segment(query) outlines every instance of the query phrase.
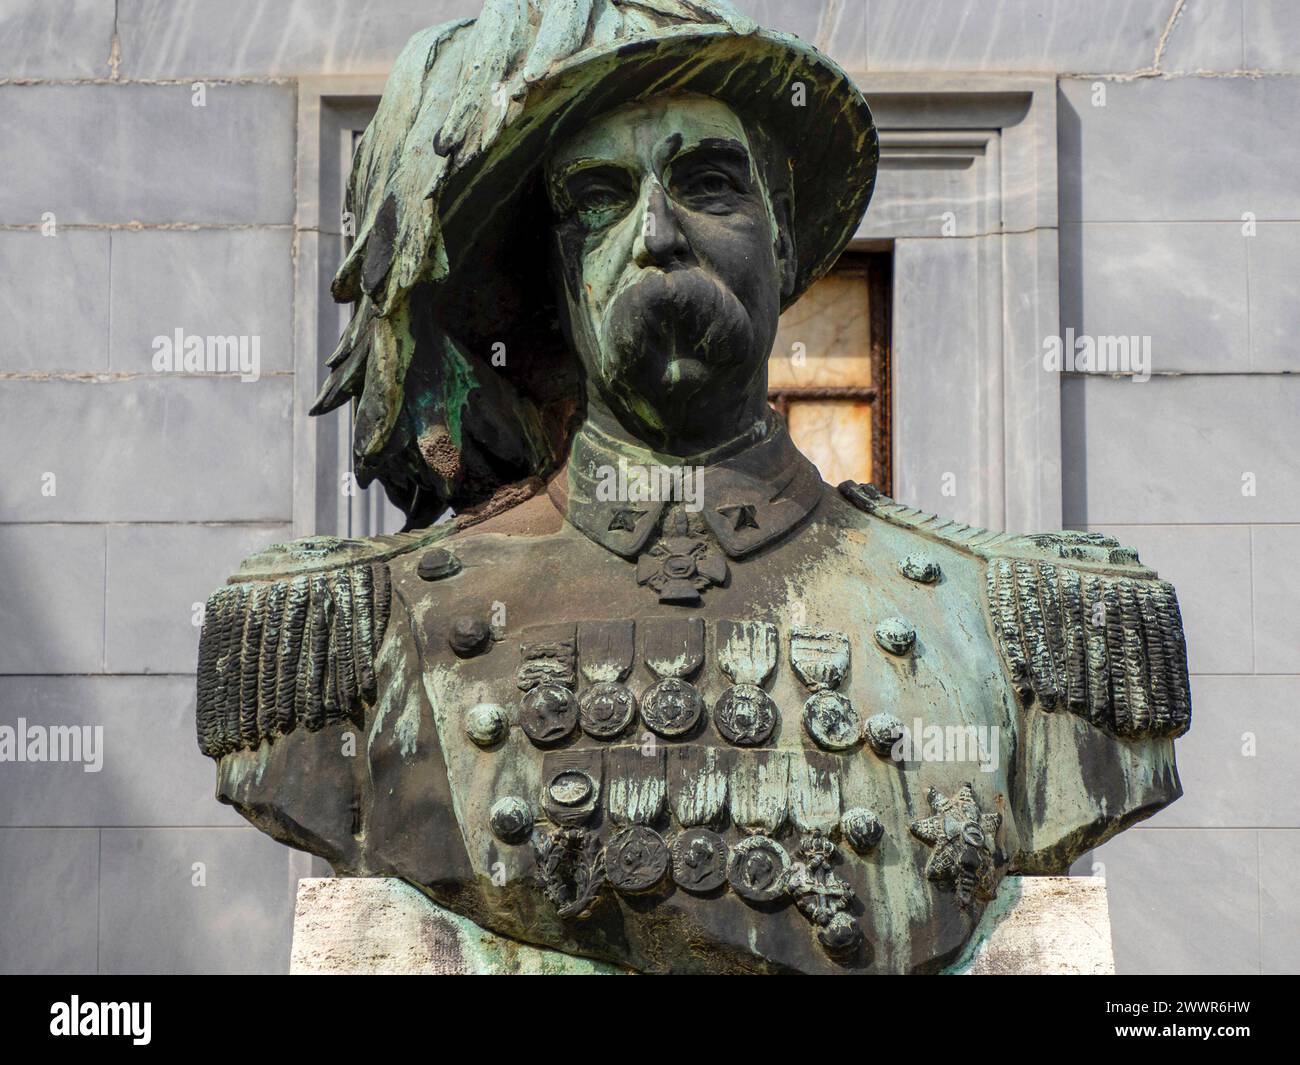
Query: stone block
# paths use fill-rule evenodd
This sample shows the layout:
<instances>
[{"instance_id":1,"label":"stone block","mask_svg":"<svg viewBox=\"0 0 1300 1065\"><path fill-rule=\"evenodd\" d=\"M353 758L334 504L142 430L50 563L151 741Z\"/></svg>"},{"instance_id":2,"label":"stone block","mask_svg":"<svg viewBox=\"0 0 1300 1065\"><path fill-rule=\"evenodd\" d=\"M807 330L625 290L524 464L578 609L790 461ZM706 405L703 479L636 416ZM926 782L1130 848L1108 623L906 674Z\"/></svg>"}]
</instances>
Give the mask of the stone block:
<instances>
[{"instance_id":1,"label":"stone block","mask_svg":"<svg viewBox=\"0 0 1300 1065\"><path fill-rule=\"evenodd\" d=\"M0 481L0 509L11 522L288 521L292 510L291 378L282 375L244 384L237 377L175 374L104 381L64 380L0 380L0 450L6 457L6 477ZM47 472L55 475L53 497L41 494Z\"/></svg>"},{"instance_id":2,"label":"stone block","mask_svg":"<svg viewBox=\"0 0 1300 1065\"><path fill-rule=\"evenodd\" d=\"M1084 5L1064 0L1023 0L1014 4L995 0L932 0L924 5L906 0L866 0L868 63L870 71L937 70L987 71L1128 72L1152 66L1158 41L1168 19L1171 5L1161 0L1100 0Z\"/></svg>"},{"instance_id":3,"label":"stone block","mask_svg":"<svg viewBox=\"0 0 1300 1065\"><path fill-rule=\"evenodd\" d=\"M1300 875L1300 830L1288 829L1275 831L1260 831L1259 837L1262 973L1267 974L1300 974L1300 905L1294 887Z\"/></svg>"},{"instance_id":4,"label":"stone block","mask_svg":"<svg viewBox=\"0 0 1300 1065\"><path fill-rule=\"evenodd\" d=\"M179 327L187 336L257 337L261 374L292 371L293 239L288 228L190 231L121 231L113 234L112 332L109 347L110 369L128 373L151 373L155 336L172 337Z\"/></svg>"},{"instance_id":5,"label":"stone block","mask_svg":"<svg viewBox=\"0 0 1300 1065\"><path fill-rule=\"evenodd\" d=\"M105 644L107 668L111 673L190 673L195 670L202 608L210 594L234 573L244 558L272 543L293 539L290 525L182 525L116 525L108 528Z\"/></svg>"},{"instance_id":6,"label":"stone block","mask_svg":"<svg viewBox=\"0 0 1300 1065\"><path fill-rule=\"evenodd\" d=\"M1096 376L1067 376L1062 382L1063 515L1066 525L1213 523L1300 523L1300 468L1294 460L1296 410L1300 408L1300 376L1252 375L1156 376L1145 382Z\"/></svg>"},{"instance_id":7,"label":"stone block","mask_svg":"<svg viewBox=\"0 0 1300 1065\"><path fill-rule=\"evenodd\" d=\"M6 574L4 591L0 598L0 674L99 673L104 664L105 528L94 525L0 525L0 562Z\"/></svg>"},{"instance_id":8,"label":"stone block","mask_svg":"<svg viewBox=\"0 0 1300 1065\"><path fill-rule=\"evenodd\" d=\"M0 762L0 817L8 827L133 825L142 826L233 826L245 823L230 807L218 803L214 796L216 765L198 752L195 727L195 682L192 676L9 676L0 678L0 724L44 729L47 740L56 726L81 728L81 760Z\"/></svg>"},{"instance_id":9,"label":"stone block","mask_svg":"<svg viewBox=\"0 0 1300 1065\"><path fill-rule=\"evenodd\" d=\"M1150 356L1148 373L1190 372L1205 373L1246 372L1250 369L1247 251L1253 240L1242 235L1239 223L1185 224L1158 223L1066 224L1061 229L1061 327L1075 329L1076 336L1129 338L1130 350L1145 344Z\"/></svg>"},{"instance_id":10,"label":"stone block","mask_svg":"<svg viewBox=\"0 0 1300 1065\"><path fill-rule=\"evenodd\" d=\"M289 872L291 851L251 828L211 829L122 828L104 830L100 971L111 974L282 974L286 970L289 952L294 884Z\"/></svg>"},{"instance_id":11,"label":"stone block","mask_svg":"<svg viewBox=\"0 0 1300 1065\"><path fill-rule=\"evenodd\" d=\"M1300 554L1300 525L1264 525L1251 529L1252 550L1254 645L1254 671L1261 673L1300 674L1300 601L1297 597L1295 573Z\"/></svg>"},{"instance_id":12,"label":"stone block","mask_svg":"<svg viewBox=\"0 0 1300 1065\"><path fill-rule=\"evenodd\" d=\"M1300 219L1300 186L1292 177L1300 166L1300 139L1279 136L1279 118L1300 111L1300 78L1148 78L1105 83L1105 106L1095 106L1092 80L1063 78L1058 89L1058 138L1062 221L1228 221L1252 211L1259 219ZM1082 5L1079 12L1093 18L1094 5ZM1206 116L1213 116L1211 135Z\"/></svg>"},{"instance_id":13,"label":"stone block","mask_svg":"<svg viewBox=\"0 0 1300 1065\"><path fill-rule=\"evenodd\" d=\"M90 974L96 972L100 839L98 828L0 828L0 892L5 904L0 910L0 973L23 976Z\"/></svg>"},{"instance_id":14,"label":"stone block","mask_svg":"<svg viewBox=\"0 0 1300 1065\"><path fill-rule=\"evenodd\" d=\"M1153 827L1276 828L1300 826L1300 796L1295 787L1295 751L1300 748L1300 677L1230 676L1195 676L1192 680L1192 729L1177 743L1177 761L1185 795L1150 819Z\"/></svg>"},{"instance_id":15,"label":"stone block","mask_svg":"<svg viewBox=\"0 0 1300 1065\"><path fill-rule=\"evenodd\" d=\"M296 99L293 85L211 84L204 89L204 106L193 106L198 95L189 85L103 84L0 85L0 111L5 117L6 150L23 165L11 168L0 188L0 224L39 223L43 212L54 212L59 223L290 223L294 208ZM168 34L177 34L177 23L164 17L158 25ZM211 8L213 15L237 24L223 8Z\"/></svg>"},{"instance_id":16,"label":"stone block","mask_svg":"<svg viewBox=\"0 0 1300 1065\"><path fill-rule=\"evenodd\" d=\"M1300 222L1258 222L1256 236L1245 240L1248 258L1250 294L1250 366L1253 371L1300 373L1300 303L1295 299L1300 287Z\"/></svg>"},{"instance_id":17,"label":"stone block","mask_svg":"<svg viewBox=\"0 0 1300 1065\"><path fill-rule=\"evenodd\" d=\"M1140 827L1120 834L1095 852L1107 881L1117 973L1121 975L1221 975L1254 974L1260 972L1260 907L1256 831L1250 830L1214 829L1149 829Z\"/></svg>"},{"instance_id":18,"label":"stone block","mask_svg":"<svg viewBox=\"0 0 1300 1065\"><path fill-rule=\"evenodd\" d=\"M0 274L6 281L0 292L0 311L6 324L0 342L0 372L21 373L95 372L108 368L110 237L108 232L56 228L54 235L46 236L38 230L0 232Z\"/></svg>"},{"instance_id":19,"label":"stone block","mask_svg":"<svg viewBox=\"0 0 1300 1065\"><path fill-rule=\"evenodd\" d=\"M111 72L110 63L116 6L114 0L9 0L0 10L0 78L107 78Z\"/></svg>"},{"instance_id":20,"label":"stone block","mask_svg":"<svg viewBox=\"0 0 1300 1065\"><path fill-rule=\"evenodd\" d=\"M122 47L123 76L142 78L207 76L222 77L254 77L323 74L387 73L411 35L425 28L456 19L478 16L482 0L300 0L291 4L249 0L228 0L216 6L203 0L119 0L117 25Z\"/></svg>"}]
</instances>

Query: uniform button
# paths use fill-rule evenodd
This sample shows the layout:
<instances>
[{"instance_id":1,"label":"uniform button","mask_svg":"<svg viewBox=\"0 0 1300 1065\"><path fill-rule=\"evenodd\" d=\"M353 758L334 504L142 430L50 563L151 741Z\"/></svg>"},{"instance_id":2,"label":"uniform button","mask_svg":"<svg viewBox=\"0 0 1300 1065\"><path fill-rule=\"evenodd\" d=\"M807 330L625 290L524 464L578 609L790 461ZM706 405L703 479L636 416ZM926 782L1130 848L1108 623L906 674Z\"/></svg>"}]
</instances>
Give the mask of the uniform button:
<instances>
[{"instance_id":1,"label":"uniform button","mask_svg":"<svg viewBox=\"0 0 1300 1065\"><path fill-rule=\"evenodd\" d=\"M481 747L489 747L497 743L505 736L508 726L504 709L498 705L490 703L479 703L466 712L464 725L466 733L474 743Z\"/></svg>"},{"instance_id":2,"label":"uniform button","mask_svg":"<svg viewBox=\"0 0 1300 1065\"><path fill-rule=\"evenodd\" d=\"M865 737L868 744L877 755L888 756L897 742L903 737L903 727L898 718L891 714L883 712L875 714L868 718L865 728Z\"/></svg>"},{"instance_id":3,"label":"uniform button","mask_svg":"<svg viewBox=\"0 0 1300 1065\"><path fill-rule=\"evenodd\" d=\"M420 578L427 581L434 581L443 579L454 575L460 571L461 566L457 558L444 548L434 548L424 554L418 563L417 572Z\"/></svg>"},{"instance_id":4,"label":"uniform button","mask_svg":"<svg viewBox=\"0 0 1300 1065\"><path fill-rule=\"evenodd\" d=\"M491 640L491 630L489 625L480 619L470 616L463 616L452 620L450 628L448 642L455 653L461 657L472 657L486 650Z\"/></svg>"},{"instance_id":5,"label":"uniform button","mask_svg":"<svg viewBox=\"0 0 1300 1065\"><path fill-rule=\"evenodd\" d=\"M934 583L939 579L941 572L939 565L925 554L914 553L906 556L899 564L900 571L907 578L919 583L930 584Z\"/></svg>"},{"instance_id":6,"label":"uniform button","mask_svg":"<svg viewBox=\"0 0 1300 1065\"><path fill-rule=\"evenodd\" d=\"M914 627L904 619L895 617L886 619L878 624L875 630L875 640L881 648L892 654L900 656L909 652L914 646L916 635Z\"/></svg>"},{"instance_id":7,"label":"uniform button","mask_svg":"<svg viewBox=\"0 0 1300 1065\"><path fill-rule=\"evenodd\" d=\"M874 849L880 842L883 837L884 829L877 816L873 811L865 807L857 807L845 812L841 819L841 828L845 838L854 849L860 853Z\"/></svg>"},{"instance_id":8,"label":"uniform button","mask_svg":"<svg viewBox=\"0 0 1300 1065\"><path fill-rule=\"evenodd\" d=\"M533 813L527 802L517 796L509 796L497 800L490 809L489 820L493 833L502 841L508 843L517 843L522 841L532 828L534 820Z\"/></svg>"}]
</instances>

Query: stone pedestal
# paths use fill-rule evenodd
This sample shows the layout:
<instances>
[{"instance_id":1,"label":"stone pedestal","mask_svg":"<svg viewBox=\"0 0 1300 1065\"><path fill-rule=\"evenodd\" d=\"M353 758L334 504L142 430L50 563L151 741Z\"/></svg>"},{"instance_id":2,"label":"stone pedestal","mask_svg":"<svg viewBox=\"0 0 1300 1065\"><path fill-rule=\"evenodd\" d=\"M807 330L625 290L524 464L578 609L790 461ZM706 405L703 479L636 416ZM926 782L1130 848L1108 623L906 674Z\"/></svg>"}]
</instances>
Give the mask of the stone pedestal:
<instances>
[{"instance_id":1,"label":"stone pedestal","mask_svg":"<svg viewBox=\"0 0 1300 1065\"><path fill-rule=\"evenodd\" d=\"M537 974L572 975L613 974L621 972L617 967L519 943L484 930L472 922L441 907L402 880L391 878L302 878L298 884L290 965L290 974L419 974L444 975Z\"/></svg>"},{"instance_id":2,"label":"stone pedestal","mask_svg":"<svg viewBox=\"0 0 1300 1065\"><path fill-rule=\"evenodd\" d=\"M526 974L585 975L622 973L618 967L522 944L496 935L440 907L402 880L383 878L305 878L299 881L290 966L292 974ZM1114 974L1105 881L1097 877L1004 878L996 899L989 905L964 956L947 971L962 974Z\"/></svg>"},{"instance_id":3,"label":"stone pedestal","mask_svg":"<svg viewBox=\"0 0 1300 1065\"><path fill-rule=\"evenodd\" d=\"M1007 877L1001 882L997 896L987 908L962 958L946 971L966 975L1114 975L1114 966L1105 878L1099 877L1065 877Z\"/></svg>"}]
</instances>

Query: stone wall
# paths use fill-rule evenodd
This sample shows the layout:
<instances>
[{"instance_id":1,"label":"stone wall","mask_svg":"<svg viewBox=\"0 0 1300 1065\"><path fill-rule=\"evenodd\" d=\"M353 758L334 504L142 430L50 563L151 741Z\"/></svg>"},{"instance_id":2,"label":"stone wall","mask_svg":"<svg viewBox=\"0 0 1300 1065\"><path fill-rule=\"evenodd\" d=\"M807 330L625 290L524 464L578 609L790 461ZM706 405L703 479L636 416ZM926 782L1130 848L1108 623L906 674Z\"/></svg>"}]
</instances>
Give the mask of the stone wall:
<instances>
[{"instance_id":1,"label":"stone wall","mask_svg":"<svg viewBox=\"0 0 1300 1065\"><path fill-rule=\"evenodd\" d=\"M0 485L0 723L104 724L104 766L3 764L0 776L0 969L63 972L286 970L294 883L305 866L212 800L211 767L195 750L192 719L195 607L244 555L292 530L294 384L292 359L297 78L323 74L382 74L415 29L477 12L477 0L1 0L0 5L0 139L8 165L0 190L0 451L6 458ZM1195 728L1179 748L1186 798L1092 856L1108 877L1119 971L1300 971L1300 903L1286 886L1300 869L1300 793L1292 786L1300 737L1300 584L1289 570L1300 553L1299 377L1300 171L1300 4L1267 0L738 0L763 22L815 41L851 71L1051 72L1058 76L1061 322L1081 334L1151 337L1152 379L1069 375L1062 388L1065 523L1116 533L1181 589L1194 676ZM259 337L260 379L155 372L153 340L180 328L185 334Z\"/></svg>"}]
</instances>

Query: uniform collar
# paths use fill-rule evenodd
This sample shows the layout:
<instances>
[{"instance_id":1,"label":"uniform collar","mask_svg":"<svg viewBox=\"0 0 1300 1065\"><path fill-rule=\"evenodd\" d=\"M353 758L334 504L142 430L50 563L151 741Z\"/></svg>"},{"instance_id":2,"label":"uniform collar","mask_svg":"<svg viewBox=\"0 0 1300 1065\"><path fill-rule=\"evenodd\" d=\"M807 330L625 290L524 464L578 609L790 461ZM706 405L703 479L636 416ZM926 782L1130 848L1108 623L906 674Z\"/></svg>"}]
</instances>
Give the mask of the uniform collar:
<instances>
[{"instance_id":1,"label":"uniform collar","mask_svg":"<svg viewBox=\"0 0 1300 1065\"><path fill-rule=\"evenodd\" d=\"M811 513L821 497L822 482L813 464L795 447L782 420L773 411L750 432L706 454L687 457L668 456L615 439L588 422L575 435L567 465L552 481L548 490L555 505L577 529L612 552L631 559L641 553L659 527L665 509L674 499L696 508L726 554L737 559L789 533ZM650 472L650 495L634 491L642 469Z\"/></svg>"}]
</instances>

